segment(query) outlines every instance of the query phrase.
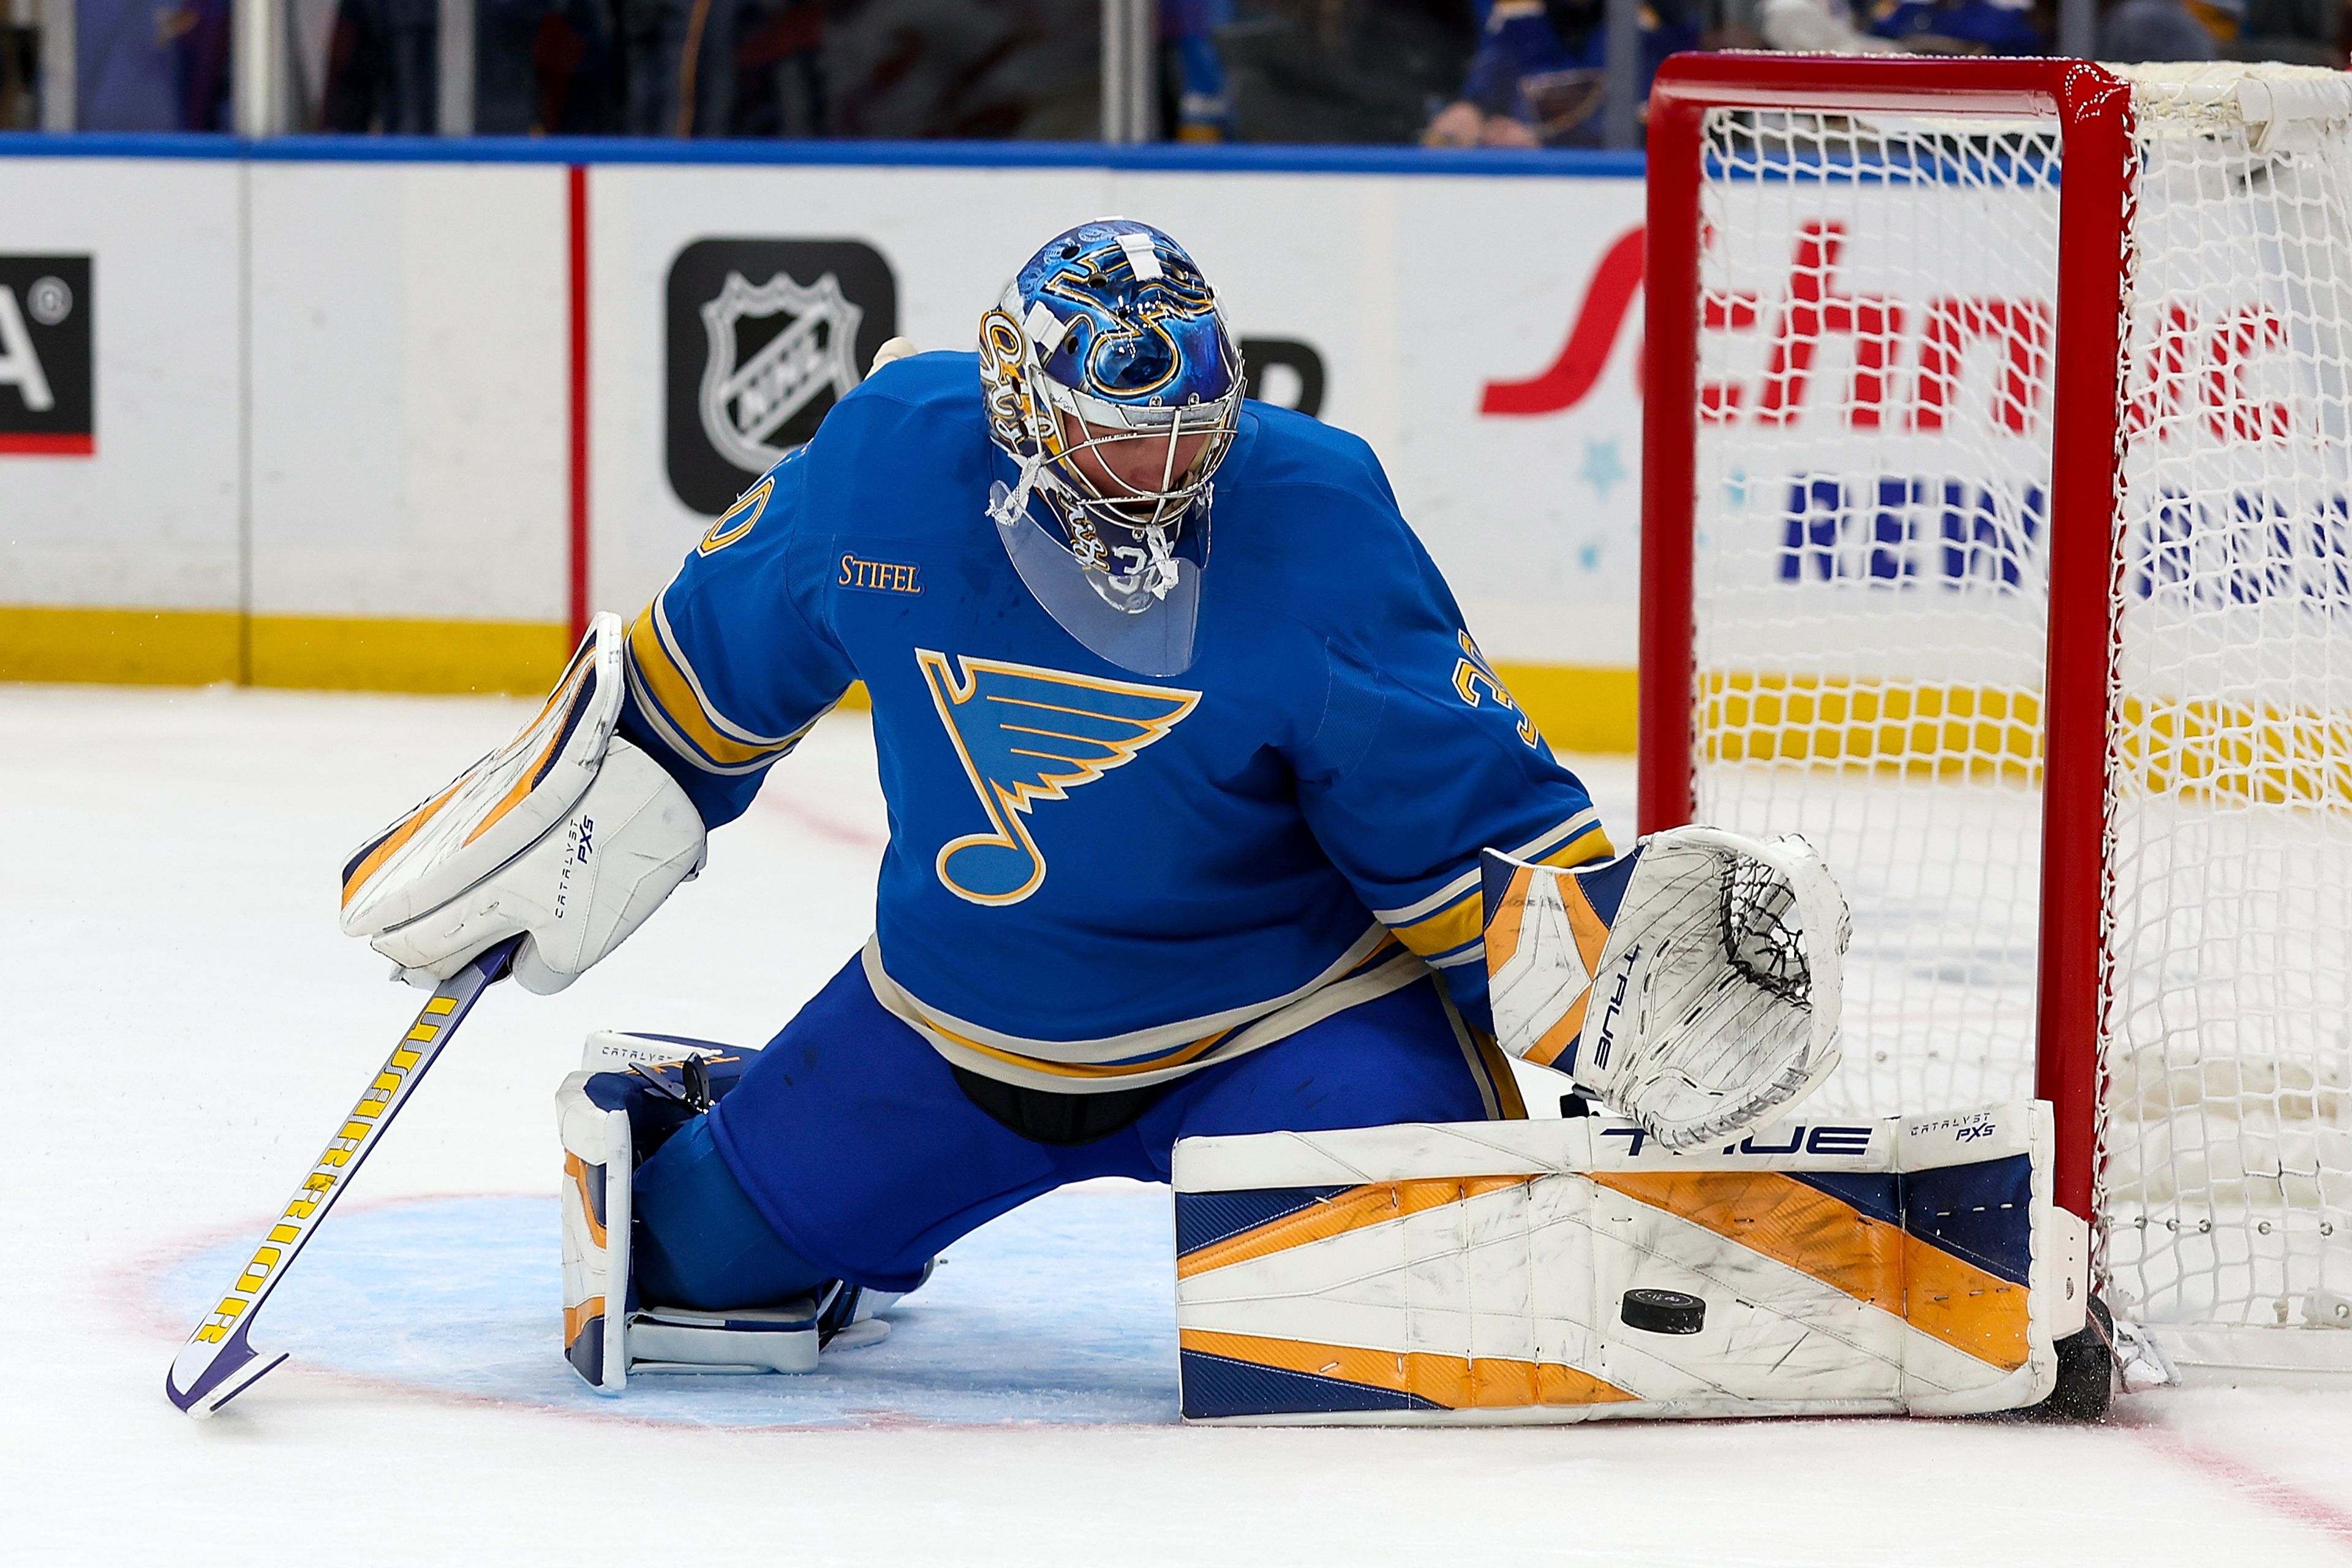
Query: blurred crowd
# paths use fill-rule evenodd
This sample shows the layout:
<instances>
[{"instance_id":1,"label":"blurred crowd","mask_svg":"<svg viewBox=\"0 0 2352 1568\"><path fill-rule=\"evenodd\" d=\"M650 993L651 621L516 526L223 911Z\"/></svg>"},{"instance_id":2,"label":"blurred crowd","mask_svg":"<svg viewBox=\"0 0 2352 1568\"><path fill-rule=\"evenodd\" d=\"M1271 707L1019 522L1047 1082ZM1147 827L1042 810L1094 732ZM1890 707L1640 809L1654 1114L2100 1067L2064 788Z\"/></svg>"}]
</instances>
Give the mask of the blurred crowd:
<instances>
[{"instance_id":1,"label":"blurred crowd","mask_svg":"<svg viewBox=\"0 0 2352 1568\"><path fill-rule=\"evenodd\" d=\"M1659 65L1670 53L1695 48L1757 48L1786 51L2023 56L2053 53L2058 42L2053 0L1641 0L1639 79L1643 95ZM1607 90L1605 0L1474 0L1478 46L1460 91L1431 119L1421 140L1432 145L1536 146L1596 144ZM2345 66L2344 43L2352 40L2352 6L2340 0L2104 0L2098 10L2095 58L2110 62L2197 61L2228 58Z\"/></svg>"},{"instance_id":2,"label":"blurred crowd","mask_svg":"<svg viewBox=\"0 0 2352 1568\"><path fill-rule=\"evenodd\" d=\"M1103 0L475 0L473 129L482 134L1091 140L1100 132ZM1609 121L1606 0L1159 0L1157 134L1171 141L1517 146L1599 146ZM42 7L74 4L75 121L85 130L226 130L230 122L233 0L0 0L0 130L40 124ZM1643 87L1666 55L1693 47L2033 55L2055 47L2058 0L1641 0L1637 79ZM441 0L275 0L285 7L292 128L318 132L432 133L440 124ZM2234 58L2344 64L2352 0L2100 0L2096 56L2127 61Z\"/></svg>"}]
</instances>

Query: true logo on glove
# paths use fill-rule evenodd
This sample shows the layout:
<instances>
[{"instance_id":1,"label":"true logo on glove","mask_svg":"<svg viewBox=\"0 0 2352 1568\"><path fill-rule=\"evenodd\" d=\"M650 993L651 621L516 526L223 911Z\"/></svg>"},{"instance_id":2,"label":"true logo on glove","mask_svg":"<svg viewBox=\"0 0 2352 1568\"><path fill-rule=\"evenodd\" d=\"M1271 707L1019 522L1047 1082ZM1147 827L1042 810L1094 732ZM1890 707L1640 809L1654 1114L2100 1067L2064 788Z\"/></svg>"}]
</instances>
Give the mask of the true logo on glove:
<instances>
[{"instance_id":1,"label":"true logo on glove","mask_svg":"<svg viewBox=\"0 0 2352 1568\"><path fill-rule=\"evenodd\" d=\"M1595 1048L1591 1065L1596 1070L1608 1065L1613 1043L1613 1029L1629 988L1632 974L1642 952L1641 944L1635 944L1628 950L1618 966L1617 983L1605 1008L1596 1034Z\"/></svg>"}]
</instances>

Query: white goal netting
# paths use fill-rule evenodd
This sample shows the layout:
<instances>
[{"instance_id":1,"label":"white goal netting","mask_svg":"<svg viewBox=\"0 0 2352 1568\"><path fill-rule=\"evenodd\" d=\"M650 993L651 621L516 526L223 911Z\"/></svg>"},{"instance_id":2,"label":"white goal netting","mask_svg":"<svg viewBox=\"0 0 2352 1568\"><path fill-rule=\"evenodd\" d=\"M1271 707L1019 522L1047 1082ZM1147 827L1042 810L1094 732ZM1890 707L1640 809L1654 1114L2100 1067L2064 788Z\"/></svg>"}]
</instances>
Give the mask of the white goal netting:
<instances>
[{"instance_id":1,"label":"white goal netting","mask_svg":"<svg viewBox=\"0 0 2352 1568\"><path fill-rule=\"evenodd\" d=\"M2132 240L2114 259L2129 275L2122 499L2114 517L2054 521L2116 529L2123 567L2109 604L2052 605L2045 575L2062 154L2057 121L1713 110L1703 166L1695 731L1696 819L1753 832L1801 831L1822 849L1854 906L1844 1064L1822 1095L1830 1108L1878 1116L2029 1094L2033 1087L2045 639L2053 613L2111 620L2119 670L2111 711L2098 1219L2104 1272L2120 1310L2155 1324L2346 1325L2337 1356L2352 1363L2352 78L2284 67L2134 69L2140 161Z\"/></svg>"}]
</instances>

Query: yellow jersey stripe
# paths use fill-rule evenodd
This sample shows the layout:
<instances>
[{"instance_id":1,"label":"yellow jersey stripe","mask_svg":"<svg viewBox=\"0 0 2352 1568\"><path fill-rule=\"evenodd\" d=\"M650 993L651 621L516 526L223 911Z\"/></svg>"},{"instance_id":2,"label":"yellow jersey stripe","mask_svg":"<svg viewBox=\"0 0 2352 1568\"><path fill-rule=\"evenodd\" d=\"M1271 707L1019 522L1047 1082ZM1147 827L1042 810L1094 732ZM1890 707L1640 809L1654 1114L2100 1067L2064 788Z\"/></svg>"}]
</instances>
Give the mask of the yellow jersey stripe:
<instances>
[{"instance_id":1,"label":"yellow jersey stripe","mask_svg":"<svg viewBox=\"0 0 2352 1568\"><path fill-rule=\"evenodd\" d=\"M1404 907L1373 911L1377 919L1392 927L1410 924L1432 914L1480 885L1480 869L1474 853L1468 868L1431 894ZM1565 843L1582 841L1584 835L1600 825L1597 808L1589 807L1525 843L1504 851L1511 859L1551 864L1550 857Z\"/></svg>"},{"instance_id":2,"label":"yellow jersey stripe","mask_svg":"<svg viewBox=\"0 0 2352 1568\"><path fill-rule=\"evenodd\" d=\"M1183 1045L1155 1058L1114 1064L1064 1063L1046 1060L995 1047L931 1024L933 1029L960 1045L1006 1064L1055 1076L1083 1079L1113 1079L1179 1066L1202 1057L1233 1033L1227 1029Z\"/></svg>"},{"instance_id":3,"label":"yellow jersey stripe","mask_svg":"<svg viewBox=\"0 0 2352 1568\"><path fill-rule=\"evenodd\" d=\"M788 752L804 731L779 741L758 744L746 743L722 731L713 715L706 708L656 627L653 605L648 605L632 623L628 636L628 658L641 695L650 700L674 731L711 762L724 767L769 761Z\"/></svg>"}]
</instances>

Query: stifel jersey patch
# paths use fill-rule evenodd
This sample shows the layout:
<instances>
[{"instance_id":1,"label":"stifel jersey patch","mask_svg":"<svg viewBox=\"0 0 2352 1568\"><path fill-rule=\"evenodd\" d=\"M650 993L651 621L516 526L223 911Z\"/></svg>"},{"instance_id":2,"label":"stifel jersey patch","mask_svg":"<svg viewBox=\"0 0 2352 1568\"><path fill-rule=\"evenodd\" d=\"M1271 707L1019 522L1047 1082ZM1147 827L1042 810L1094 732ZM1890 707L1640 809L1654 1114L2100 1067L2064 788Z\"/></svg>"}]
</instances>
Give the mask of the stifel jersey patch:
<instances>
[{"instance_id":1,"label":"stifel jersey patch","mask_svg":"<svg viewBox=\"0 0 2352 1568\"><path fill-rule=\"evenodd\" d=\"M943 845L934 862L939 881L960 898L982 905L1010 905L1029 898L1045 880L1047 864L1025 821L1037 801L1066 799L1066 791L1098 780L1168 734L1200 703L1200 692L1106 679L1011 662L949 656L919 647L914 652L938 711L991 824L989 831L963 836Z\"/></svg>"}]
</instances>

